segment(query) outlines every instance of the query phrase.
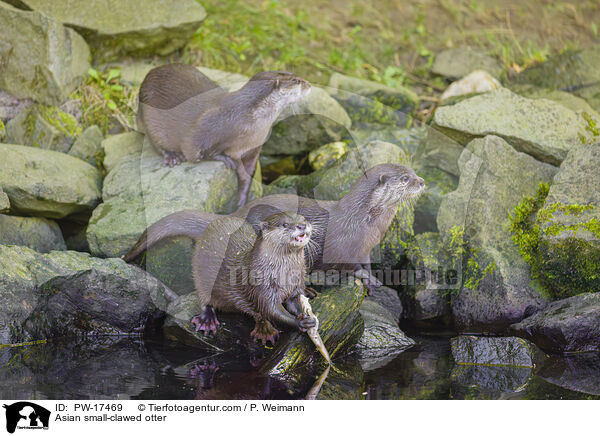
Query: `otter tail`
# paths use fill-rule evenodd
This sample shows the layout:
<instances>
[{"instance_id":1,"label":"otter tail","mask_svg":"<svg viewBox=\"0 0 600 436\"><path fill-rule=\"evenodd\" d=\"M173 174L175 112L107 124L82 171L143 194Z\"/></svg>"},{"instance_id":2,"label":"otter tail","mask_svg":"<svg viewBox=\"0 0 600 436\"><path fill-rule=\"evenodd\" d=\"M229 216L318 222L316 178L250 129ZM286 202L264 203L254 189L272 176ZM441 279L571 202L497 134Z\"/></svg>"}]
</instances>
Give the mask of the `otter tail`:
<instances>
[{"instance_id":1,"label":"otter tail","mask_svg":"<svg viewBox=\"0 0 600 436\"><path fill-rule=\"evenodd\" d=\"M156 243L166 238L180 236L187 236L195 239L199 238L206 228L218 215L194 210L188 210L174 213L163 218L153 224L147 229L143 233L134 246L123 258L126 262L130 262Z\"/></svg>"}]
</instances>

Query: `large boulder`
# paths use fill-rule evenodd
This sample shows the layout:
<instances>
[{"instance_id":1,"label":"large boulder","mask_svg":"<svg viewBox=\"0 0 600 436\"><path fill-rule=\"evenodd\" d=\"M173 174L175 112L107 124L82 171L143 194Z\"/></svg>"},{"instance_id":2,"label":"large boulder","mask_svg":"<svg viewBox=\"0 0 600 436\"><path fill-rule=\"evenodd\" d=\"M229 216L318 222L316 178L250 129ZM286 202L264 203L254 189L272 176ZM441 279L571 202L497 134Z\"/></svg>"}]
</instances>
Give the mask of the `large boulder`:
<instances>
[{"instance_id":1,"label":"large boulder","mask_svg":"<svg viewBox=\"0 0 600 436\"><path fill-rule=\"evenodd\" d=\"M10 201L7 194L3 191L1 185L0 187L0 213L8 212L10 209Z\"/></svg>"},{"instance_id":2,"label":"large boulder","mask_svg":"<svg viewBox=\"0 0 600 436\"><path fill-rule=\"evenodd\" d=\"M414 208L414 230L415 234L438 231L437 224L437 218L440 205L444 196L457 188L458 184L458 177L438 168L427 166L421 166L421 163L416 163L415 168L416 173L426 181L426 188L417 201Z\"/></svg>"},{"instance_id":3,"label":"large boulder","mask_svg":"<svg viewBox=\"0 0 600 436\"><path fill-rule=\"evenodd\" d=\"M499 78L503 71L503 67L500 61L472 48L464 47L466 48L455 48L446 50L441 52L436 55L432 68L433 73L452 79L460 79L475 70L484 70L490 73L494 77Z\"/></svg>"},{"instance_id":4,"label":"large boulder","mask_svg":"<svg viewBox=\"0 0 600 436\"><path fill-rule=\"evenodd\" d=\"M83 38L73 30L64 27L61 23L42 13L18 10L0 1L0 27L2 31L0 35L0 88L19 98L31 98L45 104L52 105L61 104L76 87L87 77L89 50ZM48 6L55 2L46 2Z\"/></svg>"},{"instance_id":5,"label":"large boulder","mask_svg":"<svg viewBox=\"0 0 600 436\"><path fill-rule=\"evenodd\" d=\"M0 344L9 344L55 337L76 337L82 334L125 334L138 333L159 314L158 308L166 308L166 293L170 292L157 280L138 268L127 264L119 259L99 259L91 257L87 254L69 251L54 251L47 254L41 254L25 247L0 246L0 303L3 308L0 318Z\"/></svg>"},{"instance_id":6,"label":"large boulder","mask_svg":"<svg viewBox=\"0 0 600 436\"><path fill-rule=\"evenodd\" d=\"M89 44L95 57L103 59L114 58L128 55L135 56L166 55L184 46L198 28L206 16L206 12L199 2L192 0L183 0L173 3L160 0L146 0L141 4L135 0L109 0L85 2L74 2L67 0L57 0L50 2L42 0L20 0L28 7L77 30Z\"/></svg>"},{"instance_id":7,"label":"large boulder","mask_svg":"<svg viewBox=\"0 0 600 436\"><path fill-rule=\"evenodd\" d=\"M163 166L163 160L145 140L143 146L137 143L136 149L142 151L125 155L114 165L109 165L110 171L105 179L102 196L104 201L94 211L87 230L87 237L92 254L104 257L119 256L125 254L134 244L147 227L166 215L185 209L197 209L215 213L224 213L231 212L237 199L237 177L234 171L226 168L222 162L214 161L205 161L198 163L183 163L173 168ZM137 134L128 134L118 136L129 147L131 142L142 141L144 136ZM261 186L254 181L251 193L254 197L260 192ZM119 148L114 136L110 141L111 147Z\"/></svg>"},{"instance_id":8,"label":"large boulder","mask_svg":"<svg viewBox=\"0 0 600 436\"><path fill-rule=\"evenodd\" d=\"M97 169L78 159L59 152L18 145L6 144L0 144L0 153L3 157L0 161L0 185L9 198L12 212L51 218L62 218L71 214L90 213L100 200L101 194L102 178L100 173Z\"/></svg>"},{"instance_id":9,"label":"large boulder","mask_svg":"<svg viewBox=\"0 0 600 436\"><path fill-rule=\"evenodd\" d=\"M453 293L452 308L455 325L460 331L476 329L499 331L544 307L546 300L532 282L529 267L521 256L508 231L508 211L518 203L524 195L534 195L540 182L550 182L557 170L554 166L540 162L528 155L517 151L501 138L493 135L470 142L459 158L460 178L458 188L442 200L437 221L443 240L447 241L455 236L458 231L464 231L464 239L472 251L462 261L462 289Z\"/></svg>"},{"instance_id":10,"label":"large boulder","mask_svg":"<svg viewBox=\"0 0 600 436\"><path fill-rule=\"evenodd\" d=\"M577 353L564 356L560 356L554 355L545 360L538 373L538 376L547 382L552 384L569 390L597 396L600 397L600 353Z\"/></svg>"},{"instance_id":11,"label":"large boulder","mask_svg":"<svg viewBox=\"0 0 600 436\"><path fill-rule=\"evenodd\" d=\"M101 130L98 126L94 125L85 129L73 144L68 153L70 155L78 158L88 163L93 166L98 167L102 166L102 143L104 136Z\"/></svg>"},{"instance_id":12,"label":"large boulder","mask_svg":"<svg viewBox=\"0 0 600 436\"><path fill-rule=\"evenodd\" d=\"M348 76L335 72L330 78L328 92L347 110L354 127L365 125L380 128L384 126L394 126L405 127L412 122L412 116L418 104L418 96L408 88L401 87L393 88L374 82Z\"/></svg>"},{"instance_id":13,"label":"large boulder","mask_svg":"<svg viewBox=\"0 0 600 436\"><path fill-rule=\"evenodd\" d=\"M32 105L23 111L13 119L6 124L6 143L19 144L57 151L64 153L68 153L76 138L82 133L82 129L74 117L56 107L52 107L40 105Z\"/></svg>"},{"instance_id":14,"label":"large boulder","mask_svg":"<svg viewBox=\"0 0 600 436\"><path fill-rule=\"evenodd\" d=\"M511 331L518 335L534 342L542 349L553 352L573 352L600 351L600 301L600 293L588 293L553 302L543 310L511 326Z\"/></svg>"},{"instance_id":15,"label":"large boulder","mask_svg":"<svg viewBox=\"0 0 600 436\"><path fill-rule=\"evenodd\" d=\"M535 345L523 339L514 337L499 337L465 336L460 335L451 340L452 353L454 360L457 364L468 365L483 365L514 366L534 368L543 356Z\"/></svg>"},{"instance_id":16,"label":"large boulder","mask_svg":"<svg viewBox=\"0 0 600 436\"><path fill-rule=\"evenodd\" d=\"M453 97L459 97L472 94L478 94L491 91L502 87L500 83L486 71L482 70L475 70L461 79L451 83L448 87L442 94L440 98L443 102Z\"/></svg>"},{"instance_id":17,"label":"large boulder","mask_svg":"<svg viewBox=\"0 0 600 436\"><path fill-rule=\"evenodd\" d=\"M41 253L45 253L54 250L66 250L66 246L60 228L56 222L43 218L10 216L0 214L0 245L13 245L26 246Z\"/></svg>"},{"instance_id":18,"label":"large boulder","mask_svg":"<svg viewBox=\"0 0 600 436\"><path fill-rule=\"evenodd\" d=\"M577 113L560 104L544 99L535 100L524 98L504 88L470 98L454 105L441 107L436 110L432 125L445 135L465 146L473 138L489 135L495 135L503 138L519 151L526 153L541 161L557 165L566 157L568 151L592 139L593 135L583 114Z\"/></svg>"},{"instance_id":19,"label":"large boulder","mask_svg":"<svg viewBox=\"0 0 600 436\"><path fill-rule=\"evenodd\" d=\"M533 377L533 369L529 367L509 366L462 365L455 365L452 369L451 375L452 389L452 398L457 399L501 399L522 398L530 383Z\"/></svg>"}]
</instances>

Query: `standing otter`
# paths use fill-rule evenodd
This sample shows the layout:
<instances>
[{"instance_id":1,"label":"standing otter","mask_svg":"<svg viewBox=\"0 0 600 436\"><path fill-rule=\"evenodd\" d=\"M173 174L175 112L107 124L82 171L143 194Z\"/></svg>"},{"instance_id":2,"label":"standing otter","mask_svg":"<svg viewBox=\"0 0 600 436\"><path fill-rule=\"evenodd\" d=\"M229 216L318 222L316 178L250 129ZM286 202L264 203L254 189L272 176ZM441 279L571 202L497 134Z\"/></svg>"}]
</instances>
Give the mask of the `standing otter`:
<instances>
[{"instance_id":1,"label":"standing otter","mask_svg":"<svg viewBox=\"0 0 600 436\"><path fill-rule=\"evenodd\" d=\"M304 292L305 264L303 250L310 240L311 226L302 216L291 213L278 213L269 216L260 223L258 234L244 219L228 216L212 221L197 241L192 266L194 282L203 311L191 320L205 335L215 331L219 324L214 309L241 312L252 316L256 323L252 336L258 340L275 342L279 332L270 322L279 322L305 331L317 322L312 318L303 316L297 297Z\"/></svg>"},{"instance_id":2,"label":"standing otter","mask_svg":"<svg viewBox=\"0 0 600 436\"><path fill-rule=\"evenodd\" d=\"M376 278L372 276L370 255L371 251L383 238L398 208L401 204L415 201L425 187L423 179L415 174L412 169L398 164L382 164L369 169L354 185L348 194L338 201L322 201L290 195L271 195L253 201L230 216L244 217L254 228L265 217L273 213L283 211L293 211L303 215L313 226L313 237L305 252L308 271L321 270L354 271L357 277L361 278L370 292L381 285ZM150 226L140 237L137 243L123 259L131 261L144 251L162 239L177 236L188 236L196 239L200 237L207 225L221 215L192 210L188 210L168 215Z\"/></svg>"},{"instance_id":3,"label":"standing otter","mask_svg":"<svg viewBox=\"0 0 600 436\"><path fill-rule=\"evenodd\" d=\"M191 66L182 64L170 64L152 69L141 83L137 119L138 129L147 135L154 148L164 156L164 164L172 167L184 161L194 162L205 159L222 160L229 168L236 169L238 177L239 197L238 208L245 204L258 157L272 125L284 108L308 94L311 88L308 82L288 72L276 71L261 72L255 75L239 90L229 93Z\"/></svg>"}]
</instances>

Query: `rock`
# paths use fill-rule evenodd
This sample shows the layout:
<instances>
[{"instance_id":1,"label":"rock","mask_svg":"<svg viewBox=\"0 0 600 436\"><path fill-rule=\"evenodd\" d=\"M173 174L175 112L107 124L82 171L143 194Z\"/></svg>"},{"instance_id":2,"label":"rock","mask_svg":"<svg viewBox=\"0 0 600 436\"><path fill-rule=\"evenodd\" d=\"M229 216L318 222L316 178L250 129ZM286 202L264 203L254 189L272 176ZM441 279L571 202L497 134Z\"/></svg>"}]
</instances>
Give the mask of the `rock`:
<instances>
[{"instance_id":1,"label":"rock","mask_svg":"<svg viewBox=\"0 0 600 436\"><path fill-rule=\"evenodd\" d=\"M504 88L473 97L451 106L440 107L436 110L433 122L435 127L442 133L461 144L466 145L472 138L488 135L500 136L519 151L526 153L541 161L557 165L565 158L569 150L589 141L593 136L589 130L589 125L583 116L557 103L545 99L533 100L521 97Z\"/></svg>"},{"instance_id":2,"label":"rock","mask_svg":"<svg viewBox=\"0 0 600 436\"><path fill-rule=\"evenodd\" d=\"M322 146L310 152L308 158L309 163L314 170L318 170L329 167L345 154L348 150L348 145L343 142L334 142Z\"/></svg>"},{"instance_id":3,"label":"rock","mask_svg":"<svg viewBox=\"0 0 600 436\"><path fill-rule=\"evenodd\" d=\"M403 313L403 306L397 291L386 286L382 286L373 290L372 295L370 295L368 299L384 307L392 316L395 324L399 323Z\"/></svg>"},{"instance_id":4,"label":"rock","mask_svg":"<svg viewBox=\"0 0 600 436\"><path fill-rule=\"evenodd\" d=\"M558 298L564 298L584 292L600 292L600 179L597 174L600 163L600 143L592 145L586 145L570 151L555 177L542 210L538 212L537 218L541 228L537 262L542 283Z\"/></svg>"},{"instance_id":5,"label":"rock","mask_svg":"<svg viewBox=\"0 0 600 436\"><path fill-rule=\"evenodd\" d=\"M443 92L440 98L443 101L453 97L461 96L469 94L478 94L488 92L502 87L499 81L492 77L488 72L481 70L475 70L461 79L450 84L448 88Z\"/></svg>"},{"instance_id":6,"label":"rock","mask_svg":"<svg viewBox=\"0 0 600 436\"><path fill-rule=\"evenodd\" d=\"M450 291L457 286L457 269L456 262L441 241L438 233L425 233L414 236L414 240L410 242L407 252L409 276L406 280L402 295L404 309L403 318L420 329L433 330L450 327L452 322L450 303Z\"/></svg>"},{"instance_id":7,"label":"rock","mask_svg":"<svg viewBox=\"0 0 600 436\"><path fill-rule=\"evenodd\" d=\"M452 354L455 362L460 365L483 365L512 366L533 368L540 361L543 356L535 345L523 339L514 337L494 337L472 336L457 336L451 340Z\"/></svg>"},{"instance_id":8,"label":"rock","mask_svg":"<svg viewBox=\"0 0 600 436\"><path fill-rule=\"evenodd\" d=\"M204 9L198 2L191 0L182 0L174 4L164 2L160 0L147 0L142 5L134 0L109 0L83 3L60 0L49 2L42 0L22 0L28 7L77 30L89 44L96 58L109 59L126 56L164 56L184 46L201 24L207 14Z\"/></svg>"},{"instance_id":9,"label":"rock","mask_svg":"<svg viewBox=\"0 0 600 436\"><path fill-rule=\"evenodd\" d=\"M159 308L166 308L165 286L145 272L118 259L98 259L82 253L62 251L54 251L47 254L41 254L25 247L0 246L0 302L3 308L0 318L0 344L9 344L55 337L76 337L82 334L131 334L151 323Z\"/></svg>"},{"instance_id":10,"label":"rock","mask_svg":"<svg viewBox=\"0 0 600 436\"><path fill-rule=\"evenodd\" d=\"M89 253L89 245L86 238L87 222L82 222L67 220L58 220L58 224L62 233L67 249L76 251Z\"/></svg>"},{"instance_id":11,"label":"rock","mask_svg":"<svg viewBox=\"0 0 600 436\"><path fill-rule=\"evenodd\" d=\"M465 147L453 139L443 130L435 126L427 128L427 135L425 140L420 142L416 152L415 161L417 168L432 168L443 171L452 176L458 177L460 173L458 166L458 160ZM426 179L426 181L429 190L429 183Z\"/></svg>"},{"instance_id":12,"label":"rock","mask_svg":"<svg viewBox=\"0 0 600 436\"><path fill-rule=\"evenodd\" d=\"M468 48L457 48L446 50L436 55L432 68L432 73L452 79L458 79L463 77L475 70L484 70L491 74L491 76L498 78L502 75L504 69L498 60L489 56L484 53Z\"/></svg>"},{"instance_id":13,"label":"rock","mask_svg":"<svg viewBox=\"0 0 600 436\"><path fill-rule=\"evenodd\" d=\"M0 144L0 155L4 156L0 161L0 185L9 198L12 212L50 218L61 218L74 213L88 213L100 202L102 179L98 170L76 158L58 152L11 144Z\"/></svg>"},{"instance_id":14,"label":"rock","mask_svg":"<svg viewBox=\"0 0 600 436\"><path fill-rule=\"evenodd\" d=\"M3 30L0 39L0 64L4 66L0 72L0 88L20 99L30 98L48 105L60 105L76 87L87 77L89 50L83 38L73 30L64 27L57 21L44 14L36 12L18 10L4 3L0 3L0 26Z\"/></svg>"},{"instance_id":15,"label":"rock","mask_svg":"<svg viewBox=\"0 0 600 436\"><path fill-rule=\"evenodd\" d=\"M525 153L518 152L501 138L494 136L488 136L482 139L473 140L462 153L459 161L460 177L458 188L443 198L438 214L437 223L443 242L453 238L453 232L464 230L464 238L471 250L477 250L463 259L463 267L459 276L462 280L462 288L453 294L452 307L455 326L461 331L477 329L499 331L546 306L546 300L532 282L528 266L520 255L517 247L512 241L508 229L507 213L526 195L534 195L540 182L550 182L558 169L550 165L540 162Z\"/></svg>"},{"instance_id":16,"label":"rock","mask_svg":"<svg viewBox=\"0 0 600 436\"><path fill-rule=\"evenodd\" d=\"M570 93L558 90L554 90L545 88L539 88L533 85L524 85L514 84L509 87L511 91L524 97L531 99L545 99L554 101L576 112L586 112L596 119L600 119L600 116L584 99Z\"/></svg>"},{"instance_id":17,"label":"rock","mask_svg":"<svg viewBox=\"0 0 600 436\"><path fill-rule=\"evenodd\" d=\"M95 167L99 167L102 163L101 146L104 136L100 128L94 125L87 128L77 139L69 151L68 154L84 161Z\"/></svg>"},{"instance_id":18,"label":"rock","mask_svg":"<svg viewBox=\"0 0 600 436\"><path fill-rule=\"evenodd\" d=\"M20 112L33 103L30 99L19 99L13 96L4 90L0 89L0 120L5 123L16 117ZM2 136L0 135L0 141Z\"/></svg>"},{"instance_id":19,"label":"rock","mask_svg":"<svg viewBox=\"0 0 600 436\"><path fill-rule=\"evenodd\" d=\"M0 188L0 213L8 212L10 209L10 202L8 197L6 193L3 191L1 185Z\"/></svg>"},{"instance_id":20,"label":"rock","mask_svg":"<svg viewBox=\"0 0 600 436\"><path fill-rule=\"evenodd\" d=\"M330 78L328 91L347 111L354 126L365 125L383 126L387 125L405 127L412 122L412 114L415 110L419 100L417 95L409 89L404 87L392 88L375 82L334 73Z\"/></svg>"},{"instance_id":21,"label":"rock","mask_svg":"<svg viewBox=\"0 0 600 436\"><path fill-rule=\"evenodd\" d=\"M2 120L0 118L0 142L3 142L5 138L6 134L6 131L5 126Z\"/></svg>"},{"instance_id":22,"label":"rock","mask_svg":"<svg viewBox=\"0 0 600 436\"><path fill-rule=\"evenodd\" d=\"M25 246L42 253L46 253L53 250L66 250L66 246L60 229L56 222L41 218L20 217L4 215L0 215L0 245L14 245Z\"/></svg>"},{"instance_id":23,"label":"rock","mask_svg":"<svg viewBox=\"0 0 600 436\"><path fill-rule=\"evenodd\" d=\"M526 390L533 374L532 367L502 366L464 365L456 365L452 370L451 377L453 398L458 399L505 399L520 398L521 393Z\"/></svg>"},{"instance_id":24,"label":"rock","mask_svg":"<svg viewBox=\"0 0 600 436\"><path fill-rule=\"evenodd\" d=\"M518 336L526 338L534 342L542 349L552 352L571 352L600 351L600 300L600 293L588 293L553 302L543 310L511 326L511 331Z\"/></svg>"},{"instance_id":25,"label":"rock","mask_svg":"<svg viewBox=\"0 0 600 436\"><path fill-rule=\"evenodd\" d=\"M363 286L358 282L326 290L310 302L313 311L319 320L319 333L332 359L342 355L352 347L361 338L364 328L364 322L359 310L365 294ZM316 350L314 345L307 335L299 332L290 332L288 337L279 341L272 353L261 365L261 371L277 378L292 379L297 376L294 372L305 371L307 366L320 365L324 364L324 359Z\"/></svg>"},{"instance_id":26,"label":"rock","mask_svg":"<svg viewBox=\"0 0 600 436\"><path fill-rule=\"evenodd\" d=\"M39 105L31 105L9 122L6 127L7 131L7 135L6 142L10 143L19 144L66 153L68 153L75 140L82 132L81 126L77 122L75 118L55 107Z\"/></svg>"},{"instance_id":27,"label":"rock","mask_svg":"<svg viewBox=\"0 0 600 436\"><path fill-rule=\"evenodd\" d=\"M360 313L364 321L364 331L356 347L363 368L373 369L378 365L373 365L373 361L376 361L386 357L393 353L402 352L416 343L409 337L398 327L397 321L393 314L380 304L370 299L366 299L362 304L360 308Z\"/></svg>"},{"instance_id":28,"label":"rock","mask_svg":"<svg viewBox=\"0 0 600 436\"><path fill-rule=\"evenodd\" d=\"M437 217L440 205L444 196L457 188L458 184L458 177L437 168L425 166L421 167L417 165L414 171L426 181L426 188L417 201L415 205L414 232L416 234L428 232L437 232Z\"/></svg>"},{"instance_id":29,"label":"rock","mask_svg":"<svg viewBox=\"0 0 600 436\"><path fill-rule=\"evenodd\" d=\"M124 142L126 148L131 149L138 147L134 143L142 138L139 134L125 134L109 138L103 142L107 155L105 162L110 170L104 182L103 195L103 203L95 209L88 226L87 236L92 254L102 256L121 256L131 248L145 229L159 219L174 212L186 209L197 209L215 213L230 213L237 196L237 177L234 171L226 168L222 162L214 161L206 161L198 163L183 163L173 168L163 167L163 159L145 142L141 153L129 154L119 160L114 157L111 150ZM254 197L260 194L260 186L254 182L251 192ZM113 168L112 162L118 162ZM256 177L261 177L258 170Z\"/></svg>"},{"instance_id":30,"label":"rock","mask_svg":"<svg viewBox=\"0 0 600 436\"><path fill-rule=\"evenodd\" d=\"M538 374L545 381L569 390L593 395L600 396L600 355L597 353L582 353L573 355L561 356L550 356L543 364Z\"/></svg>"},{"instance_id":31,"label":"rock","mask_svg":"<svg viewBox=\"0 0 600 436\"><path fill-rule=\"evenodd\" d=\"M316 397L315 400L360 400L364 399L364 374L361 366L355 361L344 362L336 363L335 370L330 369Z\"/></svg>"},{"instance_id":32,"label":"rock","mask_svg":"<svg viewBox=\"0 0 600 436\"><path fill-rule=\"evenodd\" d=\"M103 164L107 171L111 171L115 168L122 158L129 155L137 155L141 154L144 140L144 135L137 132L128 132L110 136L103 141L102 140L101 147L105 153Z\"/></svg>"}]
</instances>

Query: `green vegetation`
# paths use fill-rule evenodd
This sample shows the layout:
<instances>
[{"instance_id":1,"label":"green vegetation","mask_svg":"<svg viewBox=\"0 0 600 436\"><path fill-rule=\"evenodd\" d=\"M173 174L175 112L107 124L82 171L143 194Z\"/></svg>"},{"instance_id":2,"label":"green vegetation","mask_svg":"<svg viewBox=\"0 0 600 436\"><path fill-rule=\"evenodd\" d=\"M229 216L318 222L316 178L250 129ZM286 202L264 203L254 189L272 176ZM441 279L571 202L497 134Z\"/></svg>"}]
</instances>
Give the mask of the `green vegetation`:
<instances>
[{"instance_id":1,"label":"green vegetation","mask_svg":"<svg viewBox=\"0 0 600 436\"><path fill-rule=\"evenodd\" d=\"M557 202L544 207L549 191L548 184L541 183L535 196L526 196L515 208L513 213L509 214L510 230L514 242L519 248L519 253L530 266L532 276L546 292L550 293L555 298L564 298L584 292L600 292L600 250L583 237L576 237L580 231L591 233L594 238L600 239L600 222L596 218L580 223L567 225L553 221L557 212L570 216L579 216L583 213L594 209L593 205L564 204Z\"/></svg>"}]
</instances>

